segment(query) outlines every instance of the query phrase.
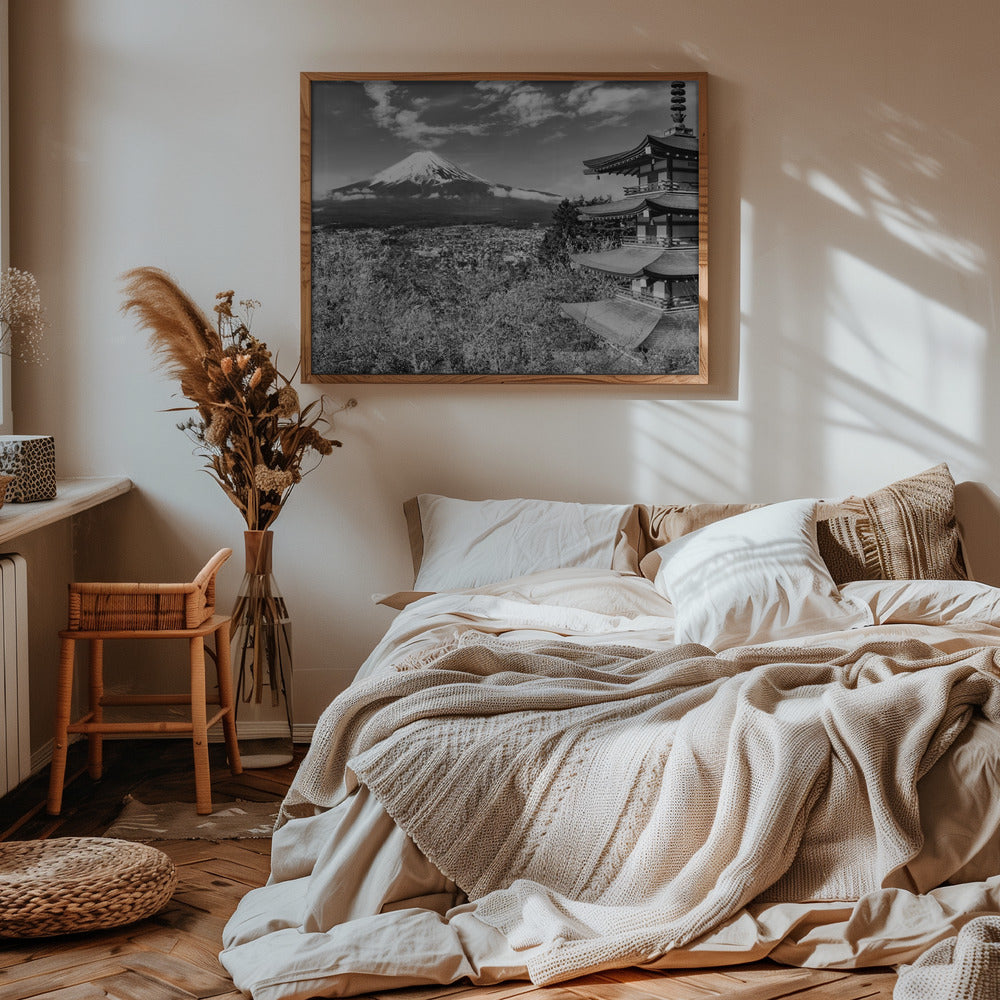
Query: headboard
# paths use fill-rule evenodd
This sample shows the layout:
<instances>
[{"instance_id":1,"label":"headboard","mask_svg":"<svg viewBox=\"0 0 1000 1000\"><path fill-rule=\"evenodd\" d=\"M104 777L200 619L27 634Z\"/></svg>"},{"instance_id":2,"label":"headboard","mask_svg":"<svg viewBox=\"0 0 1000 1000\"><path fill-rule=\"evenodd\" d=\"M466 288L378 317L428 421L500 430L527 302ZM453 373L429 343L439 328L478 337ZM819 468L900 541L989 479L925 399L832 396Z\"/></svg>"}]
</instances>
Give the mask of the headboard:
<instances>
[{"instance_id":1,"label":"headboard","mask_svg":"<svg viewBox=\"0 0 1000 1000\"><path fill-rule=\"evenodd\" d=\"M977 581L1000 587L1000 497L983 483L967 481L956 484L955 501L956 514L962 537L964 558L971 577Z\"/></svg>"}]
</instances>

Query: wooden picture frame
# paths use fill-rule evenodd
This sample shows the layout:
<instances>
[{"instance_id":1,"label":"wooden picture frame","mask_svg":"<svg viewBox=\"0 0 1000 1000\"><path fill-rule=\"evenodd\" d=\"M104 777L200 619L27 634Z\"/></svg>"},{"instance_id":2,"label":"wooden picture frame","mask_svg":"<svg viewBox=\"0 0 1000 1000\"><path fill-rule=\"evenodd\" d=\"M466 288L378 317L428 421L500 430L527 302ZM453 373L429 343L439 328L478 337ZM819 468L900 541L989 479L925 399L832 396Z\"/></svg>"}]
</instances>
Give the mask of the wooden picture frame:
<instances>
[{"instance_id":1,"label":"wooden picture frame","mask_svg":"<svg viewBox=\"0 0 1000 1000\"><path fill-rule=\"evenodd\" d=\"M301 261L303 381L325 383L708 383L708 248L707 73L569 74L351 74L301 73Z\"/></svg>"}]
</instances>

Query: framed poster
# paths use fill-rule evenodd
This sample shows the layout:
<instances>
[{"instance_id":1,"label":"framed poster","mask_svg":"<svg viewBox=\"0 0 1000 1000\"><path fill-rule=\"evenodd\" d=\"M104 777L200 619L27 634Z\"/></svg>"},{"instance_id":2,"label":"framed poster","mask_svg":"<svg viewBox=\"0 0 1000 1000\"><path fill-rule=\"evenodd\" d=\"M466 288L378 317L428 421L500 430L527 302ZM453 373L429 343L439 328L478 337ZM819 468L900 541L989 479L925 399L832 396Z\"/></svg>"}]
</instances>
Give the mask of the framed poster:
<instances>
[{"instance_id":1,"label":"framed poster","mask_svg":"<svg viewBox=\"0 0 1000 1000\"><path fill-rule=\"evenodd\" d=\"M560 75L301 74L302 373L306 382L527 382L706 383L708 375L706 74Z\"/></svg>"}]
</instances>

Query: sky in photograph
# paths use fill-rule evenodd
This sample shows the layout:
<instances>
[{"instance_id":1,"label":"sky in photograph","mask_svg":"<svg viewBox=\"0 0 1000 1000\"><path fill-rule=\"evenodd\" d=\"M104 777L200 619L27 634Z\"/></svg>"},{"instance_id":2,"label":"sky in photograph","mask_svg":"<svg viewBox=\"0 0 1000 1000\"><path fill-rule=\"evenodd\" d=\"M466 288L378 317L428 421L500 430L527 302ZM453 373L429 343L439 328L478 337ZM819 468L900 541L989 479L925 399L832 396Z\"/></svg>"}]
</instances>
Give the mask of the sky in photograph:
<instances>
[{"instance_id":1,"label":"sky in photograph","mask_svg":"<svg viewBox=\"0 0 1000 1000\"><path fill-rule=\"evenodd\" d=\"M583 160L632 148L646 134L662 134L671 127L670 81L586 80L569 81L495 80L465 81L387 81L313 81L311 99L313 196L322 198L332 189L367 178L418 150L431 150L488 181L540 190L569 197L620 193L623 184L634 182L621 176L598 179L583 172ZM697 130L697 82L687 82L686 125Z\"/></svg>"}]
</instances>

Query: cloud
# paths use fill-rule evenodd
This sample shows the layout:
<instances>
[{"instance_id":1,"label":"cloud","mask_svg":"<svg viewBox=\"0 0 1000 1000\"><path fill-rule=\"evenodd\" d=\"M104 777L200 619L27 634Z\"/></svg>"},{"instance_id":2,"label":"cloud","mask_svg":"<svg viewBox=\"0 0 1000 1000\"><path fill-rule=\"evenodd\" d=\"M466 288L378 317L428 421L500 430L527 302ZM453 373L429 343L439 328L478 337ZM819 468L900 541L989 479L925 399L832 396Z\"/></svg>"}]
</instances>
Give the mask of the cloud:
<instances>
[{"instance_id":1,"label":"cloud","mask_svg":"<svg viewBox=\"0 0 1000 1000\"><path fill-rule=\"evenodd\" d=\"M482 93L496 95L505 95L511 92L521 84L517 81L509 80L485 80L474 83L474 89Z\"/></svg>"},{"instance_id":2,"label":"cloud","mask_svg":"<svg viewBox=\"0 0 1000 1000\"><path fill-rule=\"evenodd\" d=\"M489 115L494 121L502 121L510 128L532 128L550 119L565 114L551 94L530 81L487 80L476 82L475 89L482 98L473 108Z\"/></svg>"},{"instance_id":3,"label":"cloud","mask_svg":"<svg viewBox=\"0 0 1000 1000\"><path fill-rule=\"evenodd\" d=\"M504 185L495 185L489 189L492 195L499 198L508 198L518 200L534 200L552 203L561 200L559 195L528 189L514 188Z\"/></svg>"},{"instance_id":4,"label":"cloud","mask_svg":"<svg viewBox=\"0 0 1000 1000\"><path fill-rule=\"evenodd\" d=\"M575 116L599 119L595 124L606 125L622 124L634 111L651 108L656 100L663 101L662 91L654 92L648 87L621 82L603 83L599 81L584 81L573 86L566 95L567 106ZM664 118L670 110L664 105Z\"/></svg>"},{"instance_id":5,"label":"cloud","mask_svg":"<svg viewBox=\"0 0 1000 1000\"><path fill-rule=\"evenodd\" d=\"M508 97L505 109L506 113L514 120L515 125L526 127L534 127L552 118L563 114L549 95L536 88L524 87L511 93Z\"/></svg>"},{"instance_id":6,"label":"cloud","mask_svg":"<svg viewBox=\"0 0 1000 1000\"><path fill-rule=\"evenodd\" d=\"M391 100L391 93L398 88L390 81L373 81L364 83L365 94L376 104L372 114L374 120L381 127L390 127L394 117L394 111Z\"/></svg>"},{"instance_id":7,"label":"cloud","mask_svg":"<svg viewBox=\"0 0 1000 1000\"><path fill-rule=\"evenodd\" d=\"M569 134L566 130L560 127L553 131L546 134L539 142L546 144L556 142L567 137Z\"/></svg>"},{"instance_id":8,"label":"cloud","mask_svg":"<svg viewBox=\"0 0 1000 1000\"><path fill-rule=\"evenodd\" d=\"M533 81L492 80L475 83L480 100L476 107L495 121L503 121L513 128L531 128L555 118L582 119L588 127L623 124L635 111L647 111L658 102L663 103L662 84L653 87L624 81L580 81L562 91L543 88ZM664 105L664 116L670 109Z\"/></svg>"},{"instance_id":9,"label":"cloud","mask_svg":"<svg viewBox=\"0 0 1000 1000\"><path fill-rule=\"evenodd\" d=\"M364 84L365 92L372 103L371 114L375 124L396 136L425 149L444 145L454 135L482 135L491 130L505 129L511 133L534 128L557 119L576 122L586 128L623 125L636 112L662 106L664 124L668 123L670 111L661 82L651 85L629 81L599 80L578 81L565 87L546 87L533 80L483 80L473 83L472 91L443 103L401 83L370 81ZM550 141L562 134L560 123L556 122Z\"/></svg>"},{"instance_id":10,"label":"cloud","mask_svg":"<svg viewBox=\"0 0 1000 1000\"><path fill-rule=\"evenodd\" d=\"M441 145L451 136L457 134L479 135L486 131L486 126L480 123L432 125L422 120L421 115L432 103L429 98L420 97L407 101L406 90L389 81L373 81L364 83L365 94L373 101L372 118L378 126L387 130L396 136L411 142L423 148L433 148Z\"/></svg>"}]
</instances>

